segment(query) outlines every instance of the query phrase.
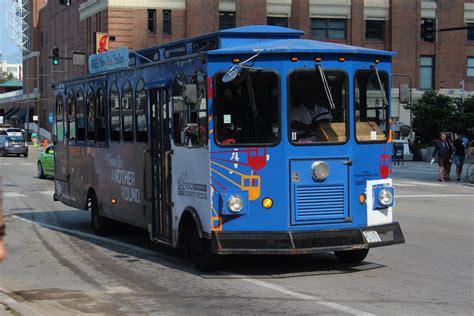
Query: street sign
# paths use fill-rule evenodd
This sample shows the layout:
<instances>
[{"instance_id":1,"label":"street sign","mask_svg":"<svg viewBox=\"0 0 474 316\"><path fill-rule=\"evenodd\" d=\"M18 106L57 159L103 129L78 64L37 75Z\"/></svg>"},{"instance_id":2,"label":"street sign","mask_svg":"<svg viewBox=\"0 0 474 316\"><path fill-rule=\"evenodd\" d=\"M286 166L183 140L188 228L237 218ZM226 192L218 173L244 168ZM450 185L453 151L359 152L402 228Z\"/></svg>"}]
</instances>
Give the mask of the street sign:
<instances>
[{"instance_id":1,"label":"street sign","mask_svg":"<svg viewBox=\"0 0 474 316\"><path fill-rule=\"evenodd\" d=\"M73 65L82 66L86 65L86 53L84 52L74 52L73 51L72 56Z\"/></svg>"},{"instance_id":2,"label":"street sign","mask_svg":"<svg viewBox=\"0 0 474 316\"><path fill-rule=\"evenodd\" d=\"M54 116L52 112L51 111L48 115L48 123L51 125L55 124L54 123Z\"/></svg>"}]
</instances>

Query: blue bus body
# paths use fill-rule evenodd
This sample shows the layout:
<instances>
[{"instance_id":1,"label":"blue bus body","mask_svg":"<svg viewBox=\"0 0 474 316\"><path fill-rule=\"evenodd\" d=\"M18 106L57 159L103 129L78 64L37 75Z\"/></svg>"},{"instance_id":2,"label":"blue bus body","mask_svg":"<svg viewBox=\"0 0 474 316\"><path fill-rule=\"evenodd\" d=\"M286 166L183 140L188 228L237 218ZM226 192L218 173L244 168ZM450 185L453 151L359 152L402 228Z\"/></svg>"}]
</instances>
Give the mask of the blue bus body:
<instances>
[{"instance_id":1,"label":"blue bus body","mask_svg":"<svg viewBox=\"0 0 474 316\"><path fill-rule=\"evenodd\" d=\"M225 31L142 50L131 54L130 67L54 84L53 94L56 104L57 139L56 148L56 198L69 205L84 209L96 203L95 220L107 218L147 228L153 240L175 247L190 243L201 251L194 255L211 260L206 254L291 254L330 251L350 253L405 242L399 224L393 221L393 189L391 179L391 139L389 130L392 52L301 39L302 31L270 26L250 26ZM305 103L320 103L329 118L306 125L292 119ZM84 127L92 136L79 141L79 103L87 111L89 99L95 107L95 120L84 119ZM78 102L78 90L83 92L87 105ZM233 68L237 79L225 80ZM128 93L127 81L132 88L131 97ZM198 237L203 244L190 242ZM87 98L89 90L94 98ZM315 175L322 170L324 176Z\"/></svg>"}]
</instances>

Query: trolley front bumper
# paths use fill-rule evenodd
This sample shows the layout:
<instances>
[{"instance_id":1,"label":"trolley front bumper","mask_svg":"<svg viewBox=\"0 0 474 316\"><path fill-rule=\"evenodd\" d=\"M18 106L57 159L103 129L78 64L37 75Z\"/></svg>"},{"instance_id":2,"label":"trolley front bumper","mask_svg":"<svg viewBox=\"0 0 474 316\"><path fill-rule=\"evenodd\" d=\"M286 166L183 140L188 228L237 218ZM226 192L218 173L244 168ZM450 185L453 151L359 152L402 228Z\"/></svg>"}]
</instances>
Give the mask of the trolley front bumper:
<instances>
[{"instance_id":1,"label":"trolley front bumper","mask_svg":"<svg viewBox=\"0 0 474 316\"><path fill-rule=\"evenodd\" d=\"M223 254L266 254L270 255L275 254L307 254L321 252L362 249L378 247L404 243L405 240L398 221L394 223L357 229L325 230L320 231L292 232L213 232L212 237L212 245L214 253Z\"/></svg>"}]
</instances>

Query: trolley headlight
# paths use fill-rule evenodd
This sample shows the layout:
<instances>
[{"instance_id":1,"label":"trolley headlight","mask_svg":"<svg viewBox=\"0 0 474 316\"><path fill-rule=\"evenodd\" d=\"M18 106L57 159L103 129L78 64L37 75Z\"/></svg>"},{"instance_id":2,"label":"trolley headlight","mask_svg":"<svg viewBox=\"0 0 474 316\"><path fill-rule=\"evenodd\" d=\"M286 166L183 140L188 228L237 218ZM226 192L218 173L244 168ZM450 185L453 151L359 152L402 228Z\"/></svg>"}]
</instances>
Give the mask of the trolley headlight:
<instances>
[{"instance_id":1,"label":"trolley headlight","mask_svg":"<svg viewBox=\"0 0 474 316\"><path fill-rule=\"evenodd\" d=\"M393 202L393 194L390 190L386 189L381 189L378 195L378 199L379 203L383 206L388 206L392 204Z\"/></svg>"},{"instance_id":2,"label":"trolley headlight","mask_svg":"<svg viewBox=\"0 0 474 316\"><path fill-rule=\"evenodd\" d=\"M329 165L326 163L322 161L317 161L313 163L312 168L313 178L316 180L322 180L326 179L329 175L330 171Z\"/></svg>"},{"instance_id":3,"label":"trolley headlight","mask_svg":"<svg viewBox=\"0 0 474 316\"><path fill-rule=\"evenodd\" d=\"M241 211L243 207L244 203L241 197L239 196L231 196L228 200L227 205L229 210L233 213L237 213Z\"/></svg>"}]
</instances>

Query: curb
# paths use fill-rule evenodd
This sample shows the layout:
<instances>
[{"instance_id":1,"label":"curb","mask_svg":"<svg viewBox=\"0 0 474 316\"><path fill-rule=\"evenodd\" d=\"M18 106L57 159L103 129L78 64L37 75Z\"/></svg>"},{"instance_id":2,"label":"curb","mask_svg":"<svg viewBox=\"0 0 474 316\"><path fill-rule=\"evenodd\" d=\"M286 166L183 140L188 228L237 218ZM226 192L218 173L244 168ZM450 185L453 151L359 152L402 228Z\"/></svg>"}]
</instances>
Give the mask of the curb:
<instances>
[{"instance_id":1,"label":"curb","mask_svg":"<svg viewBox=\"0 0 474 316\"><path fill-rule=\"evenodd\" d=\"M9 312L13 315L23 315L27 316L30 315L39 315L41 314L35 311L31 308L23 304L22 304L10 297L6 294L4 289L0 288L0 307L6 306L5 307L5 312ZM1 308L0 311L2 311Z\"/></svg>"}]
</instances>

